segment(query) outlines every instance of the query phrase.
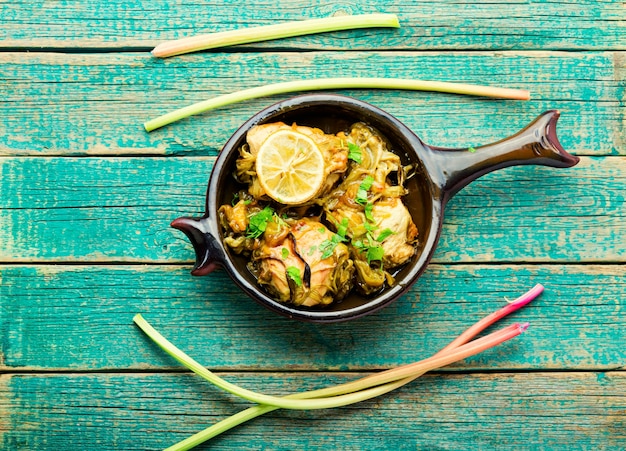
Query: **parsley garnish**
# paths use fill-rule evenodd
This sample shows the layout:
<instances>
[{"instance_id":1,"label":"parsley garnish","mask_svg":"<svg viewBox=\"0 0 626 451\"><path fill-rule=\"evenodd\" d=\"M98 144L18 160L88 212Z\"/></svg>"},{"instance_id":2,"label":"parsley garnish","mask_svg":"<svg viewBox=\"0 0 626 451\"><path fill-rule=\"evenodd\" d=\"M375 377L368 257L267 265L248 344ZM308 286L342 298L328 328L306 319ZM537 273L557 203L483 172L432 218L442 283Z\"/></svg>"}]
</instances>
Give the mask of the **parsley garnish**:
<instances>
[{"instance_id":1,"label":"parsley garnish","mask_svg":"<svg viewBox=\"0 0 626 451\"><path fill-rule=\"evenodd\" d=\"M394 233L391 229L387 228L383 230L376 239L376 241L381 242Z\"/></svg>"},{"instance_id":2,"label":"parsley garnish","mask_svg":"<svg viewBox=\"0 0 626 451\"><path fill-rule=\"evenodd\" d=\"M243 200L245 205L248 205L252 203L252 200L250 199L242 199L239 193L237 191L235 194L234 192L233 198L231 202L231 205L234 207L239 201Z\"/></svg>"},{"instance_id":3,"label":"parsley garnish","mask_svg":"<svg viewBox=\"0 0 626 451\"><path fill-rule=\"evenodd\" d=\"M348 226L348 218L344 217L339 225L337 229L337 233L341 238L345 238L347 232Z\"/></svg>"},{"instance_id":4,"label":"parsley garnish","mask_svg":"<svg viewBox=\"0 0 626 451\"><path fill-rule=\"evenodd\" d=\"M333 254L336 247L340 242L345 241L345 238L337 234L333 234L332 238L329 240L324 240L319 246L319 251L322 252L321 259L329 258Z\"/></svg>"},{"instance_id":5,"label":"parsley garnish","mask_svg":"<svg viewBox=\"0 0 626 451\"><path fill-rule=\"evenodd\" d=\"M472 146L470 146L467 150L471 153L475 153L476 151L476 149Z\"/></svg>"},{"instance_id":6,"label":"parsley garnish","mask_svg":"<svg viewBox=\"0 0 626 451\"><path fill-rule=\"evenodd\" d=\"M246 232L246 236L250 238L258 238L263 235L267 227L268 221L269 223L274 215L274 211L271 207L267 206L264 209L250 216L249 220L249 224Z\"/></svg>"},{"instance_id":7,"label":"parsley garnish","mask_svg":"<svg viewBox=\"0 0 626 451\"><path fill-rule=\"evenodd\" d=\"M328 240L328 239L319 244L319 251L322 252L321 259L325 259L329 257L333 254L334 250L337 245L339 241L332 239L334 240Z\"/></svg>"},{"instance_id":8,"label":"parsley garnish","mask_svg":"<svg viewBox=\"0 0 626 451\"><path fill-rule=\"evenodd\" d=\"M371 238L371 236L370 234L377 230L377 229L376 225L368 222L364 223L363 225L369 237Z\"/></svg>"},{"instance_id":9,"label":"parsley garnish","mask_svg":"<svg viewBox=\"0 0 626 451\"><path fill-rule=\"evenodd\" d=\"M300 271L297 267L293 266L290 266L286 268L286 273L289 278L299 287L302 286L302 278L300 272Z\"/></svg>"},{"instance_id":10,"label":"parsley garnish","mask_svg":"<svg viewBox=\"0 0 626 451\"><path fill-rule=\"evenodd\" d=\"M287 258L289 255L289 250L287 248L283 247L281 250L281 255L283 260Z\"/></svg>"},{"instance_id":11,"label":"parsley garnish","mask_svg":"<svg viewBox=\"0 0 626 451\"><path fill-rule=\"evenodd\" d=\"M367 198L369 189L371 188L375 180L373 176L368 175L362 181L357 192L356 198L356 202L363 205L367 203Z\"/></svg>"},{"instance_id":12,"label":"parsley garnish","mask_svg":"<svg viewBox=\"0 0 626 451\"><path fill-rule=\"evenodd\" d=\"M273 216L273 222L277 223L279 225L284 227L288 227L288 225L286 221L285 222L286 217L282 217L277 214L274 213Z\"/></svg>"},{"instance_id":13,"label":"parsley garnish","mask_svg":"<svg viewBox=\"0 0 626 451\"><path fill-rule=\"evenodd\" d=\"M381 231L375 239L374 234L378 229L375 224L367 222L363 224L366 231L364 239L356 240L352 241L353 247L361 252L364 252L366 256L368 264L371 264L372 261L382 261L384 256L384 248L376 243L380 243L395 232L388 228Z\"/></svg>"},{"instance_id":14,"label":"parsley garnish","mask_svg":"<svg viewBox=\"0 0 626 451\"><path fill-rule=\"evenodd\" d=\"M373 209L373 205L371 202L367 202L364 206L364 214L366 219L371 222L374 222L375 220L372 213Z\"/></svg>"},{"instance_id":15,"label":"parsley garnish","mask_svg":"<svg viewBox=\"0 0 626 451\"><path fill-rule=\"evenodd\" d=\"M362 162L362 152L359 146L353 143L348 142L348 159L352 160L359 164L363 163Z\"/></svg>"},{"instance_id":16,"label":"parsley garnish","mask_svg":"<svg viewBox=\"0 0 626 451\"><path fill-rule=\"evenodd\" d=\"M375 260L378 261L382 261L383 255L384 255L384 251L382 247L380 246L372 246L367 248L367 256L368 264Z\"/></svg>"},{"instance_id":17,"label":"parsley garnish","mask_svg":"<svg viewBox=\"0 0 626 451\"><path fill-rule=\"evenodd\" d=\"M367 190L369 190L373 184L373 183L375 180L373 176L369 175L367 175L363 180L360 186L360 188Z\"/></svg>"},{"instance_id":18,"label":"parsley garnish","mask_svg":"<svg viewBox=\"0 0 626 451\"><path fill-rule=\"evenodd\" d=\"M356 202L363 205L366 222L363 225L366 231L364 240L352 241L353 246L360 251L366 253L366 257L369 265L373 261L382 261L384 255L384 251L383 247L376 244L381 242L390 235L394 233L391 229L386 229L379 233L377 238L374 238L374 234L378 229L375 223L376 221L373 215L373 203L367 200L367 195L375 180L373 176L368 175L362 181L357 192Z\"/></svg>"}]
</instances>

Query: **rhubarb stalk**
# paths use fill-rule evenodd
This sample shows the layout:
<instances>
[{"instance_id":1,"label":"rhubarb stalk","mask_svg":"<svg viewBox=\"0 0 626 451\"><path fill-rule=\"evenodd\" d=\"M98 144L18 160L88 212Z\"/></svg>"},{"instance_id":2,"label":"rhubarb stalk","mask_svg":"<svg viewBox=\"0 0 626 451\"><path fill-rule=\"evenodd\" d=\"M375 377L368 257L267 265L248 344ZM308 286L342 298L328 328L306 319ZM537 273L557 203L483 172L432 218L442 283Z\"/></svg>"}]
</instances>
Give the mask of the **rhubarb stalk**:
<instances>
[{"instance_id":1,"label":"rhubarb stalk","mask_svg":"<svg viewBox=\"0 0 626 451\"><path fill-rule=\"evenodd\" d=\"M366 77L347 77L343 78L325 78L293 81L266 85L242 90L208 99L179 109L150 120L144 123L145 130L149 132L188 117L231 104L262 97L301 91L312 91L332 89L384 89L426 91L441 92L465 95L490 97L517 100L526 100L530 99L530 93L525 90L438 81L430 81L414 79L401 79Z\"/></svg>"},{"instance_id":2,"label":"rhubarb stalk","mask_svg":"<svg viewBox=\"0 0 626 451\"><path fill-rule=\"evenodd\" d=\"M168 57L198 51L221 47L230 46L310 34L362 28L384 27L399 28L400 26L397 16L393 14L364 14L360 15L346 15L300 21L294 21L264 26L254 27L207 34L196 36L165 42L158 45L151 51L153 55L159 57Z\"/></svg>"},{"instance_id":3,"label":"rhubarb stalk","mask_svg":"<svg viewBox=\"0 0 626 451\"><path fill-rule=\"evenodd\" d=\"M526 329L528 325L513 325L468 344L472 338L497 321L527 304L543 292L543 286L537 285L532 289L511 303L479 321L435 355L423 361L389 370L349 383L323 389L289 395L278 400L305 400L309 403L321 400L316 398L325 398L334 402L325 404L332 407L360 401L384 394L410 382L430 370L443 366L455 356L475 354L516 336ZM244 422L277 409L277 405L262 404L247 409L219 422L208 428L166 449L172 451L188 450ZM147 334L169 353L186 366L195 371L199 365L182 353L156 332L141 316L137 315L134 320ZM308 408L327 408L320 405L310 404ZM232 386L238 391L242 387ZM461 354L452 352L462 350ZM213 376L209 380L213 383Z\"/></svg>"},{"instance_id":4,"label":"rhubarb stalk","mask_svg":"<svg viewBox=\"0 0 626 451\"><path fill-rule=\"evenodd\" d=\"M186 367L214 385L230 393L253 402L287 409L302 410L310 410L331 408L343 406L366 400L379 395L378 390L374 389L370 392L361 392L374 387L433 370L472 356L521 334L528 326L515 324L470 343L460 346L441 355L431 357L422 361L385 371L345 385L343 390L346 394L328 397L302 400L268 395L249 390L231 383L214 374L175 346L159 333L140 315L135 315L134 322L167 353Z\"/></svg>"}]
</instances>

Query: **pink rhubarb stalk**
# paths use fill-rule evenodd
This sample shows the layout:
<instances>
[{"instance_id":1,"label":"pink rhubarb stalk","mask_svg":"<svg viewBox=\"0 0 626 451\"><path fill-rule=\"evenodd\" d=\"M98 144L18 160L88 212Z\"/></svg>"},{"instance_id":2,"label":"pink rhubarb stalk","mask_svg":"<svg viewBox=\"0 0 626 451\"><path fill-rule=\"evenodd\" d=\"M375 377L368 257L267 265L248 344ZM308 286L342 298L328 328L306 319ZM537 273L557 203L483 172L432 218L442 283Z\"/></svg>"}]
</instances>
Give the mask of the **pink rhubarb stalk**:
<instances>
[{"instance_id":1,"label":"pink rhubarb stalk","mask_svg":"<svg viewBox=\"0 0 626 451\"><path fill-rule=\"evenodd\" d=\"M460 350L465 354L483 350L516 336L523 332L528 327L528 323L520 325L515 324L470 343L471 347L465 347L466 343L492 324L524 306L541 294L544 286L536 285L533 289L501 309L487 316L469 328L451 343L429 359L363 378L357 381L328 388L288 395L284 399L293 399L308 400L326 397L341 398L343 394L360 395L363 400L389 392L416 379L435 365L443 366L454 350ZM257 405L225 419L198 433L168 448L169 451L177 451L190 449L236 426L254 418L280 408L273 405ZM372 388L367 388L351 393L358 384L362 387L371 387L382 380L396 377L403 372L409 372L410 376L401 379L397 379ZM383 379L375 379L381 375Z\"/></svg>"}]
</instances>

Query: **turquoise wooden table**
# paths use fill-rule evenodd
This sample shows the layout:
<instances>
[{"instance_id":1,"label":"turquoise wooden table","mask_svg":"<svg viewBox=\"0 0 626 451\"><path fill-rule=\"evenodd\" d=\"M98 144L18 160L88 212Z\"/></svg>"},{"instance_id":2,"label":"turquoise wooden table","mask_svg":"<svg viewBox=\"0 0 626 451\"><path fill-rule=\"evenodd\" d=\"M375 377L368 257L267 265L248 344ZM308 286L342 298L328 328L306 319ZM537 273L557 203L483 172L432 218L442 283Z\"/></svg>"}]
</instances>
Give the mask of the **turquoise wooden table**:
<instances>
[{"instance_id":1,"label":"turquoise wooden table","mask_svg":"<svg viewBox=\"0 0 626 451\"><path fill-rule=\"evenodd\" d=\"M314 411L278 410L240 426L202 445L198 449L413 449L626 449L626 290L625 149L626 8L621 1L535 2L308 2L304 7L293 1L58 1L52 2L0 1L0 447L6 450L163 449L251 405L193 375L152 343L131 321L138 312L177 345L220 376L249 388L278 395L328 386L430 356L474 322L540 282L546 288L541 297L503 322L531 322L528 331L510 342L427 375L387 395L347 407ZM448 205L440 242L431 265L410 292L385 309L355 321L322 325L297 322L276 315L249 300L221 270L201 279L190 275L194 252L184 235L168 226L174 217L203 214L205 189L217 153L236 128L257 111L292 94L260 98L220 108L148 133L143 128L144 121L200 100L274 82L338 76L416 78L528 89L530 101L501 100L431 92L360 89L333 90L371 103L393 114L429 143L450 147L485 144L512 134L546 109L560 109L559 136L564 148L582 159L572 170L523 165L488 174L461 191ZM402 28L340 31L230 47L164 59L153 57L149 51L160 42L202 33L329 16L376 12L397 13Z\"/></svg>"}]
</instances>

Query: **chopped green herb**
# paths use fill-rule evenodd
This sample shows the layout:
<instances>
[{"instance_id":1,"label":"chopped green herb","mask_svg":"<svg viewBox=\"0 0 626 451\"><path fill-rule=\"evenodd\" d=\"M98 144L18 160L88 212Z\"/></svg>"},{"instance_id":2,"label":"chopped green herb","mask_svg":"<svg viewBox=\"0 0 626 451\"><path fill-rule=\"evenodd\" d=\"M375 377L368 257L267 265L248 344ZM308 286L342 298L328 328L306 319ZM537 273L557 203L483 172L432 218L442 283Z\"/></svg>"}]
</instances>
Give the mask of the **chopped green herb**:
<instances>
[{"instance_id":1,"label":"chopped green herb","mask_svg":"<svg viewBox=\"0 0 626 451\"><path fill-rule=\"evenodd\" d=\"M337 234L333 234L332 238L329 240L324 240L319 246L319 251L322 252L321 258L324 259L329 257L333 254L336 247L340 242L345 241L345 238Z\"/></svg>"},{"instance_id":2,"label":"chopped green herb","mask_svg":"<svg viewBox=\"0 0 626 451\"><path fill-rule=\"evenodd\" d=\"M246 236L250 238L259 238L266 231L267 225L271 220L274 215L274 211L271 207L267 206L264 209L250 216L249 220L249 224L246 232Z\"/></svg>"},{"instance_id":3,"label":"chopped green herb","mask_svg":"<svg viewBox=\"0 0 626 451\"><path fill-rule=\"evenodd\" d=\"M367 201L367 191L361 188L359 188L357 192L356 201L357 203L362 204L366 203Z\"/></svg>"},{"instance_id":4,"label":"chopped green herb","mask_svg":"<svg viewBox=\"0 0 626 451\"><path fill-rule=\"evenodd\" d=\"M314 254L317 249L317 247L318 246L314 245L309 248L308 253L307 255L310 256Z\"/></svg>"},{"instance_id":5,"label":"chopped green herb","mask_svg":"<svg viewBox=\"0 0 626 451\"><path fill-rule=\"evenodd\" d=\"M288 227L288 225L282 217L275 213L274 213L273 217L273 221L281 226L286 227Z\"/></svg>"},{"instance_id":6,"label":"chopped green herb","mask_svg":"<svg viewBox=\"0 0 626 451\"><path fill-rule=\"evenodd\" d=\"M326 230L328 230L324 227L320 227L318 230L319 233L326 233Z\"/></svg>"},{"instance_id":7,"label":"chopped green herb","mask_svg":"<svg viewBox=\"0 0 626 451\"><path fill-rule=\"evenodd\" d=\"M382 247L380 246L372 246L367 249L367 255L368 265L372 261L382 261L383 255L384 255L384 251Z\"/></svg>"},{"instance_id":8,"label":"chopped green herb","mask_svg":"<svg viewBox=\"0 0 626 451\"><path fill-rule=\"evenodd\" d=\"M324 240L319 246L319 251L322 252L321 258L324 259L328 258L332 255L337 244L329 240Z\"/></svg>"},{"instance_id":9,"label":"chopped green herb","mask_svg":"<svg viewBox=\"0 0 626 451\"><path fill-rule=\"evenodd\" d=\"M289 250L287 248L283 247L281 250L281 255L283 260L287 258L289 255Z\"/></svg>"},{"instance_id":10,"label":"chopped green herb","mask_svg":"<svg viewBox=\"0 0 626 451\"><path fill-rule=\"evenodd\" d=\"M471 153L475 153L476 151L476 149L472 146L471 145L468 149L469 152Z\"/></svg>"},{"instance_id":11,"label":"chopped green herb","mask_svg":"<svg viewBox=\"0 0 626 451\"><path fill-rule=\"evenodd\" d=\"M356 202L360 204L365 204L367 201L367 194L372 185L375 180L373 176L369 175L364 178L359 187L356 197Z\"/></svg>"},{"instance_id":12,"label":"chopped green herb","mask_svg":"<svg viewBox=\"0 0 626 451\"><path fill-rule=\"evenodd\" d=\"M239 201L243 200L245 205L248 205L252 203L253 201L250 199L241 199L240 193L238 192L237 192L233 194L233 198L231 202L231 205L234 207Z\"/></svg>"},{"instance_id":13,"label":"chopped green herb","mask_svg":"<svg viewBox=\"0 0 626 451\"><path fill-rule=\"evenodd\" d=\"M289 278L299 287L302 286L302 278L300 272L300 271L297 267L293 266L290 266L286 268L286 273Z\"/></svg>"},{"instance_id":14,"label":"chopped green herb","mask_svg":"<svg viewBox=\"0 0 626 451\"><path fill-rule=\"evenodd\" d=\"M381 242L394 233L391 229L387 228L383 230L376 239L376 241Z\"/></svg>"},{"instance_id":15,"label":"chopped green herb","mask_svg":"<svg viewBox=\"0 0 626 451\"><path fill-rule=\"evenodd\" d=\"M364 223L363 225L367 233L370 234L375 231L377 230L377 228L374 224L370 223Z\"/></svg>"},{"instance_id":16,"label":"chopped green herb","mask_svg":"<svg viewBox=\"0 0 626 451\"><path fill-rule=\"evenodd\" d=\"M341 238L345 238L346 236L347 231L348 227L348 218L344 217L339 225L337 229L337 233Z\"/></svg>"},{"instance_id":17,"label":"chopped green herb","mask_svg":"<svg viewBox=\"0 0 626 451\"><path fill-rule=\"evenodd\" d=\"M375 180L373 176L369 175L367 175L363 180L360 186L362 188L366 190L368 190L372 187L373 183Z\"/></svg>"},{"instance_id":18,"label":"chopped green herb","mask_svg":"<svg viewBox=\"0 0 626 451\"><path fill-rule=\"evenodd\" d=\"M364 206L364 214L367 220L371 222L374 222L374 218L372 213L373 209L373 205L371 202L367 202Z\"/></svg>"},{"instance_id":19,"label":"chopped green herb","mask_svg":"<svg viewBox=\"0 0 626 451\"><path fill-rule=\"evenodd\" d=\"M348 143L348 159L352 160L359 164L363 163L362 162L362 152L359 146L353 143Z\"/></svg>"}]
</instances>

